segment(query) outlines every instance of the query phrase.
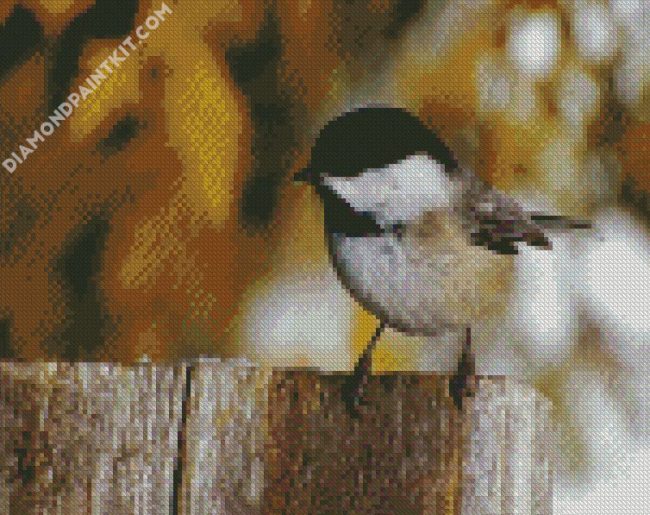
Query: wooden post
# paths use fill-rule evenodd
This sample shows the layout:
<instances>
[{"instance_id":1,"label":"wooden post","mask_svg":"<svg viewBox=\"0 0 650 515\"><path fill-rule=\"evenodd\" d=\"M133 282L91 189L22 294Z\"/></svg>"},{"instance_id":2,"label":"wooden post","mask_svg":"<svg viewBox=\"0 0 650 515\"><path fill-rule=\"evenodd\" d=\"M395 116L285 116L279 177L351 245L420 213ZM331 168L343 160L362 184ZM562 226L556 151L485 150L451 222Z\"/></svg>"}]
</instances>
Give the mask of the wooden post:
<instances>
[{"instance_id":1,"label":"wooden post","mask_svg":"<svg viewBox=\"0 0 650 515\"><path fill-rule=\"evenodd\" d=\"M388 374L370 377L365 405L358 418L350 415L341 399L342 375L303 370L266 372L241 361L202 360L175 366L140 365L129 368L105 364L0 364L0 513L381 513L552 514L548 404L527 387L503 378L479 378L475 397L465 402L462 414L457 411L448 395L448 377L440 375Z\"/></svg>"}]
</instances>

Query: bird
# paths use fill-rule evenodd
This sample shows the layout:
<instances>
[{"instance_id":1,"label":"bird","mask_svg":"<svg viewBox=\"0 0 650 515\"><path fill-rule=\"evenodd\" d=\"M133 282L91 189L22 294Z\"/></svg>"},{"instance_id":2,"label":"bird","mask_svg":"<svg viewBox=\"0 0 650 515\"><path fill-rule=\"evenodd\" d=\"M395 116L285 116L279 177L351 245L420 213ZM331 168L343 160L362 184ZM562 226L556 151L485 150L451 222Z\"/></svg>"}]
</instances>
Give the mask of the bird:
<instances>
[{"instance_id":1,"label":"bird","mask_svg":"<svg viewBox=\"0 0 650 515\"><path fill-rule=\"evenodd\" d=\"M378 318L380 324L358 361L345 391L345 398L352 412L358 411L371 367L372 351L387 326L408 335L436 336L447 331L465 330L465 340L457 374L450 381L450 393L456 405L461 408L466 376L474 372L471 351L471 326L489 314L493 305L503 301L494 285L512 265L522 245L551 250L550 231L591 227L590 223L557 215L525 211L513 198L489 185L468 168L461 166L447 144L417 116L404 108L389 106L366 106L344 112L324 125L313 144L308 164L294 175L294 181L310 185L321 199L324 211L324 230L331 261L341 283L360 304Z\"/></svg>"}]
</instances>

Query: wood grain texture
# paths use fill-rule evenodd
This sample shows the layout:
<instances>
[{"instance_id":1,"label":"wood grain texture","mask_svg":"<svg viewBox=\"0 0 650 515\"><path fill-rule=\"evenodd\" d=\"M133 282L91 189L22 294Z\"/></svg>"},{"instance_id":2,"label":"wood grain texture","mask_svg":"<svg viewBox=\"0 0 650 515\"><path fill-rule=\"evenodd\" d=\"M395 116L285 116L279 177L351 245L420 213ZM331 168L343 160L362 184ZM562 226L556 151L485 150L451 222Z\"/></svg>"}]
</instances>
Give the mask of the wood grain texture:
<instances>
[{"instance_id":1,"label":"wood grain texture","mask_svg":"<svg viewBox=\"0 0 650 515\"><path fill-rule=\"evenodd\" d=\"M192 365L189 376L189 392L183 436L182 461L182 486L179 513L210 513L229 514L257 513L264 486L264 459L266 424L266 374L245 363L234 360L223 362L216 360L204 360Z\"/></svg>"},{"instance_id":2,"label":"wood grain texture","mask_svg":"<svg viewBox=\"0 0 650 515\"><path fill-rule=\"evenodd\" d=\"M531 389L500 377L484 377L479 379L476 396L469 400L464 410L462 484L464 513L486 514L491 513L538 515L552 513L552 472L550 460L552 455L552 433L549 404Z\"/></svg>"},{"instance_id":3,"label":"wood grain texture","mask_svg":"<svg viewBox=\"0 0 650 515\"><path fill-rule=\"evenodd\" d=\"M358 417L352 416L341 401L341 388L346 376L338 375L317 375L307 372L275 373L270 388L270 428L272 460L268 461L267 486L265 504L265 513L323 512L328 513L444 513L447 505L454 497L449 495L455 475L460 418L447 393L447 383L444 377L391 375L373 376L368 383L365 408Z\"/></svg>"},{"instance_id":4,"label":"wood grain texture","mask_svg":"<svg viewBox=\"0 0 650 515\"><path fill-rule=\"evenodd\" d=\"M547 402L529 388L502 378L479 378L475 396L464 403L463 413L457 411L448 395L448 376L413 374L384 374L370 377L364 405L358 417L351 416L340 397L345 375L303 370L260 370L241 360L201 360L170 366L143 364L129 368L105 364L0 364L0 513L185 513L361 513L552 514L550 432Z\"/></svg>"},{"instance_id":5,"label":"wood grain texture","mask_svg":"<svg viewBox=\"0 0 650 515\"><path fill-rule=\"evenodd\" d=\"M182 403L184 367L166 368L143 365L129 368L81 363L77 364L1 364L0 369L0 421L2 444L1 468L4 482L0 497L3 513L167 513L172 495L174 470Z\"/></svg>"}]
</instances>

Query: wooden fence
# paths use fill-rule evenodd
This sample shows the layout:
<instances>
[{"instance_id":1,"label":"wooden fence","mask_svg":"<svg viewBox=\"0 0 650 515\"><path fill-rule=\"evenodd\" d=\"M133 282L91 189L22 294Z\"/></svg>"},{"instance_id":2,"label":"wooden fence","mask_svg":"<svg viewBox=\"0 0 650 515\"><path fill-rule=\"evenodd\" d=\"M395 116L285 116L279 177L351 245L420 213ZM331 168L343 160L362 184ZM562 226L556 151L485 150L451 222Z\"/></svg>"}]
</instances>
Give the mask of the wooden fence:
<instances>
[{"instance_id":1,"label":"wooden fence","mask_svg":"<svg viewBox=\"0 0 650 515\"><path fill-rule=\"evenodd\" d=\"M358 418L348 415L340 393L345 376L306 370L260 370L241 361L202 360L174 366L144 364L132 367L103 364L0 364L0 513L154 513L366 513L551 514L552 500L548 403L527 387L499 377L479 377L476 394L458 412L448 394L448 377L440 375L388 374L371 377L366 393L367 407Z\"/></svg>"}]
</instances>

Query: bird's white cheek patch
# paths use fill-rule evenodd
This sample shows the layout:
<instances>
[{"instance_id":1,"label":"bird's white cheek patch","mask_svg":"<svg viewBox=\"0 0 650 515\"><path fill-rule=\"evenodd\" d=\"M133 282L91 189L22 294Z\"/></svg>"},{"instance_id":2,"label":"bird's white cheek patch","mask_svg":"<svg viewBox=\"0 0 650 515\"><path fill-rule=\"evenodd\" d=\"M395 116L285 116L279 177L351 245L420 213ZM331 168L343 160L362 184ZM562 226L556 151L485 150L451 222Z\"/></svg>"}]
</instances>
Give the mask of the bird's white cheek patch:
<instances>
[{"instance_id":1,"label":"bird's white cheek patch","mask_svg":"<svg viewBox=\"0 0 650 515\"><path fill-rule=\"evenodd\" d=\"M331 177L324 177L323 182L349 203L355 210L374 213L379 223L401 222L417 220L424 212L449 209L453 203L453 184L445 170L444 165L424 155L414 155L381 169L369 169L355 178Z\"/></svg>"}]
</instances>

